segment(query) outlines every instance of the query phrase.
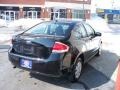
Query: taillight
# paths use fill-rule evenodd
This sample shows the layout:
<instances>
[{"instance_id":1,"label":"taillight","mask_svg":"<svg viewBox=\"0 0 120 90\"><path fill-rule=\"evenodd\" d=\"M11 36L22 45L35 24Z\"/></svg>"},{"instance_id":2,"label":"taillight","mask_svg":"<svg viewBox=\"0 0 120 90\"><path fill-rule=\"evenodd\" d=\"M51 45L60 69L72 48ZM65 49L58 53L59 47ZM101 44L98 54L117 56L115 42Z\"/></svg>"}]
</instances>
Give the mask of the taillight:
<instances>
[{"instance_id":1,"label":"taillight","mask_svg":"<svg viewBox=\"0 0 120 90\"><path fill-rule=\"evenodd\" d=\"M69 46L60 42L55 42L55 44L54 44L52 52L54 52L59 53L68 52L69 48Z\"/></svg>"}]
</instances>

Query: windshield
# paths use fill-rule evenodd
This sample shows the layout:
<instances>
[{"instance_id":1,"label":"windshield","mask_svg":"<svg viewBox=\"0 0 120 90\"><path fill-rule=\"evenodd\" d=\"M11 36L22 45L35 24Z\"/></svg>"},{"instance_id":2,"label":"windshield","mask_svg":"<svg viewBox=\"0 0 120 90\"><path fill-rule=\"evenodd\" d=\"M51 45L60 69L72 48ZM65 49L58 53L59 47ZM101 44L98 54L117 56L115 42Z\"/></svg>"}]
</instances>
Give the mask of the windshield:
<instances>
[{"instance_id":1,"label":"windshield","mask_svg":"<svg viewBox=\"0 0 120 90\"><path fill-rule=\"evenodd\" d=\"M73 25L72 27L71 23L67 23L53 22L44 22L42 23L41 23L35 26L28 30L29 31L24 32L24 34L30 34L39 35L37 34L42 35L49 35L62 36L67 36L70 31L71 30L72 30Z\"/></svg>"}]
</instances>

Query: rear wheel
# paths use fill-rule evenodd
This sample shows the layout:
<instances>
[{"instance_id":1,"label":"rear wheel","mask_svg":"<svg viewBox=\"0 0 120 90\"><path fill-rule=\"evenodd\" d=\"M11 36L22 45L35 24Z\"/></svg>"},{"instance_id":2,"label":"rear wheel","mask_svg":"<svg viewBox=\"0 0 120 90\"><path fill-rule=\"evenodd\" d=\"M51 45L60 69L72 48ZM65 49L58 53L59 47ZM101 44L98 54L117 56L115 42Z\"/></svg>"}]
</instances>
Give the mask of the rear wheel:
<instances>
[{"instance_id":1,"label":"rear wheel","mask_svg":"<svg viewBox=\"0 0 120 90\"><path fill-rule=\"evenodd\" d=\"M73 67L73 68L69 77L69 79L71 82L75 82L79 80L81 74L82 68L82 62L81 58L78 58L78 59Z\"/></svg>"}]
</instances>

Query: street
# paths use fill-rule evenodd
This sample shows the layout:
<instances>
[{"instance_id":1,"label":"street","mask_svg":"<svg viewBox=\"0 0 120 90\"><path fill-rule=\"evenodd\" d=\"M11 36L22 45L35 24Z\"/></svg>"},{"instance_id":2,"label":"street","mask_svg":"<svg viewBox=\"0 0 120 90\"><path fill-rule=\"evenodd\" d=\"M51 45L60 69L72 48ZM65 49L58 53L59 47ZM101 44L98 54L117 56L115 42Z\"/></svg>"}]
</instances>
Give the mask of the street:
<instances>
[{"instance_id":1,"label":"street","mask_svg":"<svg viewBox=\"0 0 120 90\"><path fill-rule=\"evenodd\" d=\"M0 75L0 90L40 90L67 90L74 89L83 90L88 89L95 90L93 89L100 90L114 90L115 87L114 86L116 79L117 66L120 54L120 48L119 46L120 42L119 37L120 39L120 25L109 25L109 26L111 29L112 30L108 32L104 32L102 38L103 42L102 51L102 55L99 57L95 57L88 62L84 67L83 72L80 79L77 83L71 83L67 78L67 76L64 76L60 78L55 78L47 77L31 73L27 71L22 70L17 68L14 69L12 65L9 61L7 52L9 47L1 49L0 50ZM10 37L15 34L14 32L10 31L9 36L10 36L8 40L12 38ZM11 42L6 42L5 45L6 45ZM7 33L5 32L0 32L0 34L3 33ZM3 47L4 47L4 44L1 44Z\"/></svg>"}]
</instances>

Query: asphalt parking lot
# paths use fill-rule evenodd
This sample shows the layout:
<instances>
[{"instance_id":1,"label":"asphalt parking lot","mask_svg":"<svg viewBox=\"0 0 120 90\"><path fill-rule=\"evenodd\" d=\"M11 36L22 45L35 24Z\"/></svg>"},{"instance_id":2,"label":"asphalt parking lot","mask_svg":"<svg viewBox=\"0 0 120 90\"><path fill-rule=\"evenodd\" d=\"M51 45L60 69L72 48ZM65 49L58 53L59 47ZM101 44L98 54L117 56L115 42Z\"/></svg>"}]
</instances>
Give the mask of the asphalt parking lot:
<instances>
[{"instance_id":1,"label":"asphalt parking lot","mask_svg":"<svg viewBox=\"0 0 120 90\"><path fill-rule=\"evenodd\" d=\"M114 86L114 81L110 80L109 75L112 75L113 73L113 72L116 68L116 66L112 67L110 66L113 70L108 70L107 69L110 69L108 65L107 68L106 68L105 63L102 67L101 65L103 62L104 61L100 61L101 59L103 60L103 57L102 56L98 58L97 57L92 60L89 62L90 64L87 64L84 67L83 72L79 81L80 82L74 83L70 83L67 78L67 76L66 76L59 78L54 78L42 76L36 74L30 73L26 71L18 69L13 69L11 63L8 61L7 54L6 50L2 50L0 53L1 60L0 63L0 74L1 72L0 83L1 81L0 88L2 90L34 90L32 89L40 90L38 89L46 90L50 89L51 90L55 90L59 89L60 90L77 89L93 89L97 88L101 89L105 89L105 90L109 88L109 90L113 90ZM104 50L102 55L109 56L110 54L111 58L113 54L112 53L104 52ZM99 70L96 69L94 63L98 64ZM108 64L115 64L111 62L110 62L106 62ZM107 71L101 72L105 68ZM107 76L108 72L110 74ZM94 66L90 65L91 64L94 64L92 65ZM116 57L115 55L114 57Z\"/></svg>"},{"instance_id":2,"label":"asphalt parking lot","mask_svg":"<svg viewBox=\"0 0 120 90\"><path fill-rule=\"evenodd\" d=\"M94 90L114 90L115 87L114 86L116 78L117 64L119 59L120 53L119 54L120 50L119 44L120 42L119 40L120 36L120 26L113 25L109 27L113 30L110 32L104 33L103 36L103 46L102 55L99 57L95 57L91 60L84 66L83 72L79 81L80 82L74 83L72 83L68 80L66 75L60 78L55 78L47 77L31 73L28 72L20 69L13 69L11 64L8 60L8 56L7 53L8 49L0 49L0 75L1 73L0 80L0 90L34 90L32 89L39 90L69 90L71 89L76 90L74 89L81 90L89 89Z\"/></svg>"}]
</instances>

